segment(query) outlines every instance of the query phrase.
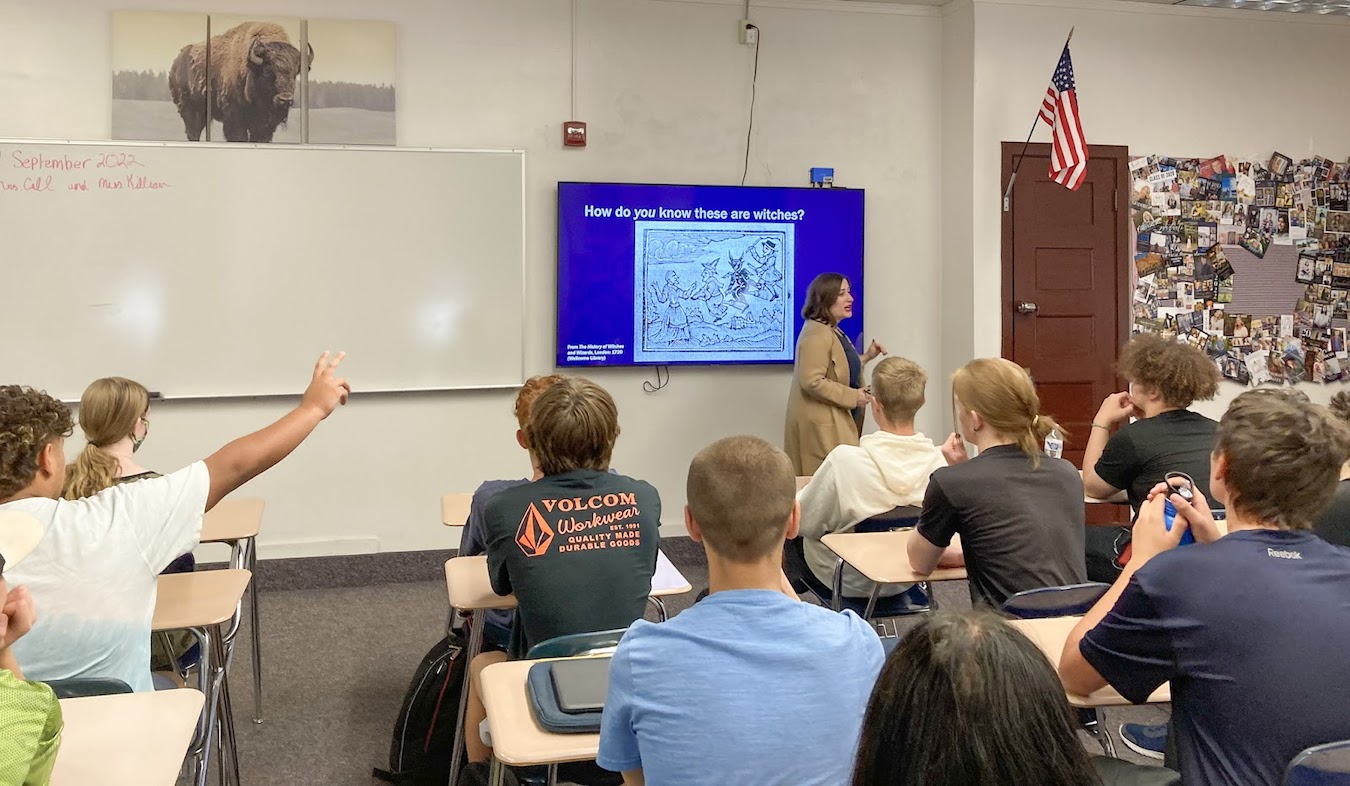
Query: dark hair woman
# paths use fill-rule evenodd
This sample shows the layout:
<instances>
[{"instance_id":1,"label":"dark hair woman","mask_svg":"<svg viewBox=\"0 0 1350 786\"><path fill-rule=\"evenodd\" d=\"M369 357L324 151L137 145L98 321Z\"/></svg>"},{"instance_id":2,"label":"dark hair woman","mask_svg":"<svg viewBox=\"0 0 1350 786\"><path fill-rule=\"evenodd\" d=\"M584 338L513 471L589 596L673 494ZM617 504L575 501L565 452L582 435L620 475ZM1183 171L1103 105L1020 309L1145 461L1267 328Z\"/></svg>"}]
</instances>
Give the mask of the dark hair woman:
<instances>
[{"instance_id":1,"label":"dark hair woman","mask_svg":"<svg viewBox=\"0 0 1350 786\"><path fill-rule=\"evenodd\" d=\"M804 324L796 345L794 374L787 407L784 447L798 476L814 474L830 451L840 444L857 445L861 431L864 409L870 398L862 381L862 366L887 351L874 341L861 356L839 328L839 322L852 316L854 299L848 279L836 272L817 275L809 287L802 312Z\"/></svg>"}]
</instances>

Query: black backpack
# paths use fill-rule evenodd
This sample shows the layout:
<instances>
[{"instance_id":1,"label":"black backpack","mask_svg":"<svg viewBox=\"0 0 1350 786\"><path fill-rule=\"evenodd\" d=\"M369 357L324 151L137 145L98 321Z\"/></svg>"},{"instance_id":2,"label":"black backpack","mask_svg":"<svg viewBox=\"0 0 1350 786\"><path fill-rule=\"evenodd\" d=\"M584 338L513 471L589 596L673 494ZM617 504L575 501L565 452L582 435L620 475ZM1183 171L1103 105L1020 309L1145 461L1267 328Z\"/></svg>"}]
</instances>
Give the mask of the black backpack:
<instances>
[{"instance_id":1,"label":"black backpack","mask_svg":"<svg viewBox=\"0 0 1350 786\"><path fill-rule=\"evenodd\" d=\"M467 671L467 655L464 639L452 633L432 647L418 666L404 699L395 723L388 770L374 769L373 776L400 786L444 786L449 780L460 698Z\"/></svg>"}]
</instances>

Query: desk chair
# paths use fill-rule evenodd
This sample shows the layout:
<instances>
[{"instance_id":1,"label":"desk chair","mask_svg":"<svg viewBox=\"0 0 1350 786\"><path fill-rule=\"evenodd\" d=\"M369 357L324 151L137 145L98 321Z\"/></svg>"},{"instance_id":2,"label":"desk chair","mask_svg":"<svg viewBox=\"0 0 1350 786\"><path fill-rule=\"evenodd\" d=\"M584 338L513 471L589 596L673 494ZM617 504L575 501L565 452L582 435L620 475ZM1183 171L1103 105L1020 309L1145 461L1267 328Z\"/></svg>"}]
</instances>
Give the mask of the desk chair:
<instances>
[{"instance_id":1,"label":"desk chair","mask_svg":"<svg viewBox=\"0 0 1350 786\"><path fill-rule=\"evenodd\" d=\"M1005 614L1020 619L1034 619L1084 615L1110 588L1110 584L1091 582L1082 584L1034 589L1015 593L1004 602L1002 610Z\"/></svg>"},{"instance_id":2,"label":"desk chair","mask_svg":"<svg viewBox=\"0 0 1350 786\"><path fill-rule=\"evenodd\" d=\"M526 659L562 658L613 653L626 629L604 631L559 636L539 643L529 649ZM554 786L558 780L558 765L552 764L545 767L531 767L518 770L518 778L522 786ZM607 773L600 771L593 762L578 762L574 765L584 780L592 780L592 776L604 777ZM495 758L492 763L493 768L504 767Z\"/></svg>"},{"instance_id":3,"label":"desk chair","mask_svg":"<svg viewBox=\"0 0 1350 786\"><path fill-rule=\"evenodd\" d=\"M53 680L46 683L53 691L58 699L82 698L86 697L132 693L130 686L122 680L111 678L70 678L72 679Z\"/></svg>"},{"instance_id":4,"label":"desk chair","mask_svg":"<svg viewBox=\"0 0 1350 786\"><path fill-rule=\"evenodd\" d=\"M1082 584L1032 589L1017 593L1009 597L1003 604L1002 611L1009 616L1018 619L1035 619L1082 615L1110 589L1110 585L1099 583ZM1083 728L1098 739L1108 757L1115 758L1116 754L1112 737L1102 723L1098 710L1094 708L1077 708L1076 712Z\"/></svg>"},{"instance_id":5,"label":"desk chair","mask_svg":"<svg viewBox=\"0 0 1350 786\"><path fill-rule=\"evenodd\" d=\"M473 492L445 493L441 498L441 514L443 525L463 527L467 523L473 496Z\"/></svg>"},{"instance_id":6,"label":"desk chair","mask_svg":"<svg viewBox=\"0 0 1350 786\"><path fill-rule=\"evenodd\" d=\"M627 630L619 629L559 636L536 644L527 651L526 659L562 658L612 653Z\"/></svg>"},{"instance_id":7,"label":"desk chair","mask_svg":"<svg viewBox=\"0 0 1350 786\"><path fill-rule=\"evenodd\" d=\"M1319 745L1309 748L1300 753L1290 764L1285 773L1284 786L1350 786L1350 740Z\"/></svg>"},{"instance_id":8,"label":"desk chair","mask_svg":"<svg viewBox=\"0 0 1350 786\"><path fill-rule=\"evenodd\" d=\"M821 604L838 611L847 608L869 620L873 614L880 617L891 617L931 611L928 582L919 582L917 591L913 588L902 593L885 597L878 597L874 608L868 613L868 599L844 597L841 585L833 589L820 582L805 559L803 539L799 537L787 542L784 554L784 571L794 589L800 593L809 592L817 597ZM899 506L891 510L863 520L847 530L851 532L885 532L917 526L921 508L914 506ZM842 563L836 569L836 576L842 581Z\"/></svg>"}]
</instances>

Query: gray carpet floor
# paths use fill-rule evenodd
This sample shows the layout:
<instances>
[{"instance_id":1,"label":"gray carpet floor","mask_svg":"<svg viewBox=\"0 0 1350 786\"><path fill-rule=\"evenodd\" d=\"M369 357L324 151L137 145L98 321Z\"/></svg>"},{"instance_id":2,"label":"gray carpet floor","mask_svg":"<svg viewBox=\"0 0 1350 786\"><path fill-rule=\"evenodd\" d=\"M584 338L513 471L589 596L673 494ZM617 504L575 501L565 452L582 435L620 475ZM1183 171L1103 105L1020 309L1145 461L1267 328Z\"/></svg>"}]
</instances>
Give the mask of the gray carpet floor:
<instances>
[{"instance_id":1,"label":"gray carpet floor","mask_svg":"<svg viewBox=\"0 0 1350 786\"><path fill-rule=\"evenodd\" d=\"M230 674L244 785L283 784L298 786L369 786L380 782L371 777L371 767L386 767L394 719L420 657L442 637L448 609L444 582L440 579L423 582L320 589L262 590L260 612L263 637L264 723L252 723L252 670L246 646L247 623L241 634ZM684 537L663 540L663 549L695 588L692 594L666 599L672 616L690 605L696 593L707 586L707 567L701 548ZM1121 722L1160 722L1168 716L1167 706L1108 709L1105 723L1114 736ZM964 581L936 584L943 609L969 609L969 595ZM1152 763L1135 755L1117 740L1118 755L1142 763ZM1084 733L1084 745L1099 754L1099 745ZM901 631L913 621L899 620Z\"/></svg>"}]
</instances>

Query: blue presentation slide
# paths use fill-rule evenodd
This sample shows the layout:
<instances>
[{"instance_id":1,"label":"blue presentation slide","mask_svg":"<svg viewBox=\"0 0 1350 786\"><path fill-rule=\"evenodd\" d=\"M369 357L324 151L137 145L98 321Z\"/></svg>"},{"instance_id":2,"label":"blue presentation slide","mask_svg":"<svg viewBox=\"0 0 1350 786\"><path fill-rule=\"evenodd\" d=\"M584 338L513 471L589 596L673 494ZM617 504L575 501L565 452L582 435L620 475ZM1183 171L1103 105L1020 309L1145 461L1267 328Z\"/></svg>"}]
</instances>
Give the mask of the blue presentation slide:
<instances>
[{"instance_id":1,"label":"blue presentation slide","mask_svg":"<svg viewBox=\"0 0 1350 786\"><path fill-rule=\"evenodd\" d=\"M848 277L855 300L853 316L840 327L853 342L861 342L864 191L849 189L559 183L557 362L559 366L791 363L802 321L800 312L810 283L819 273L836 272Z\"/></svg>"}]
</instances>

